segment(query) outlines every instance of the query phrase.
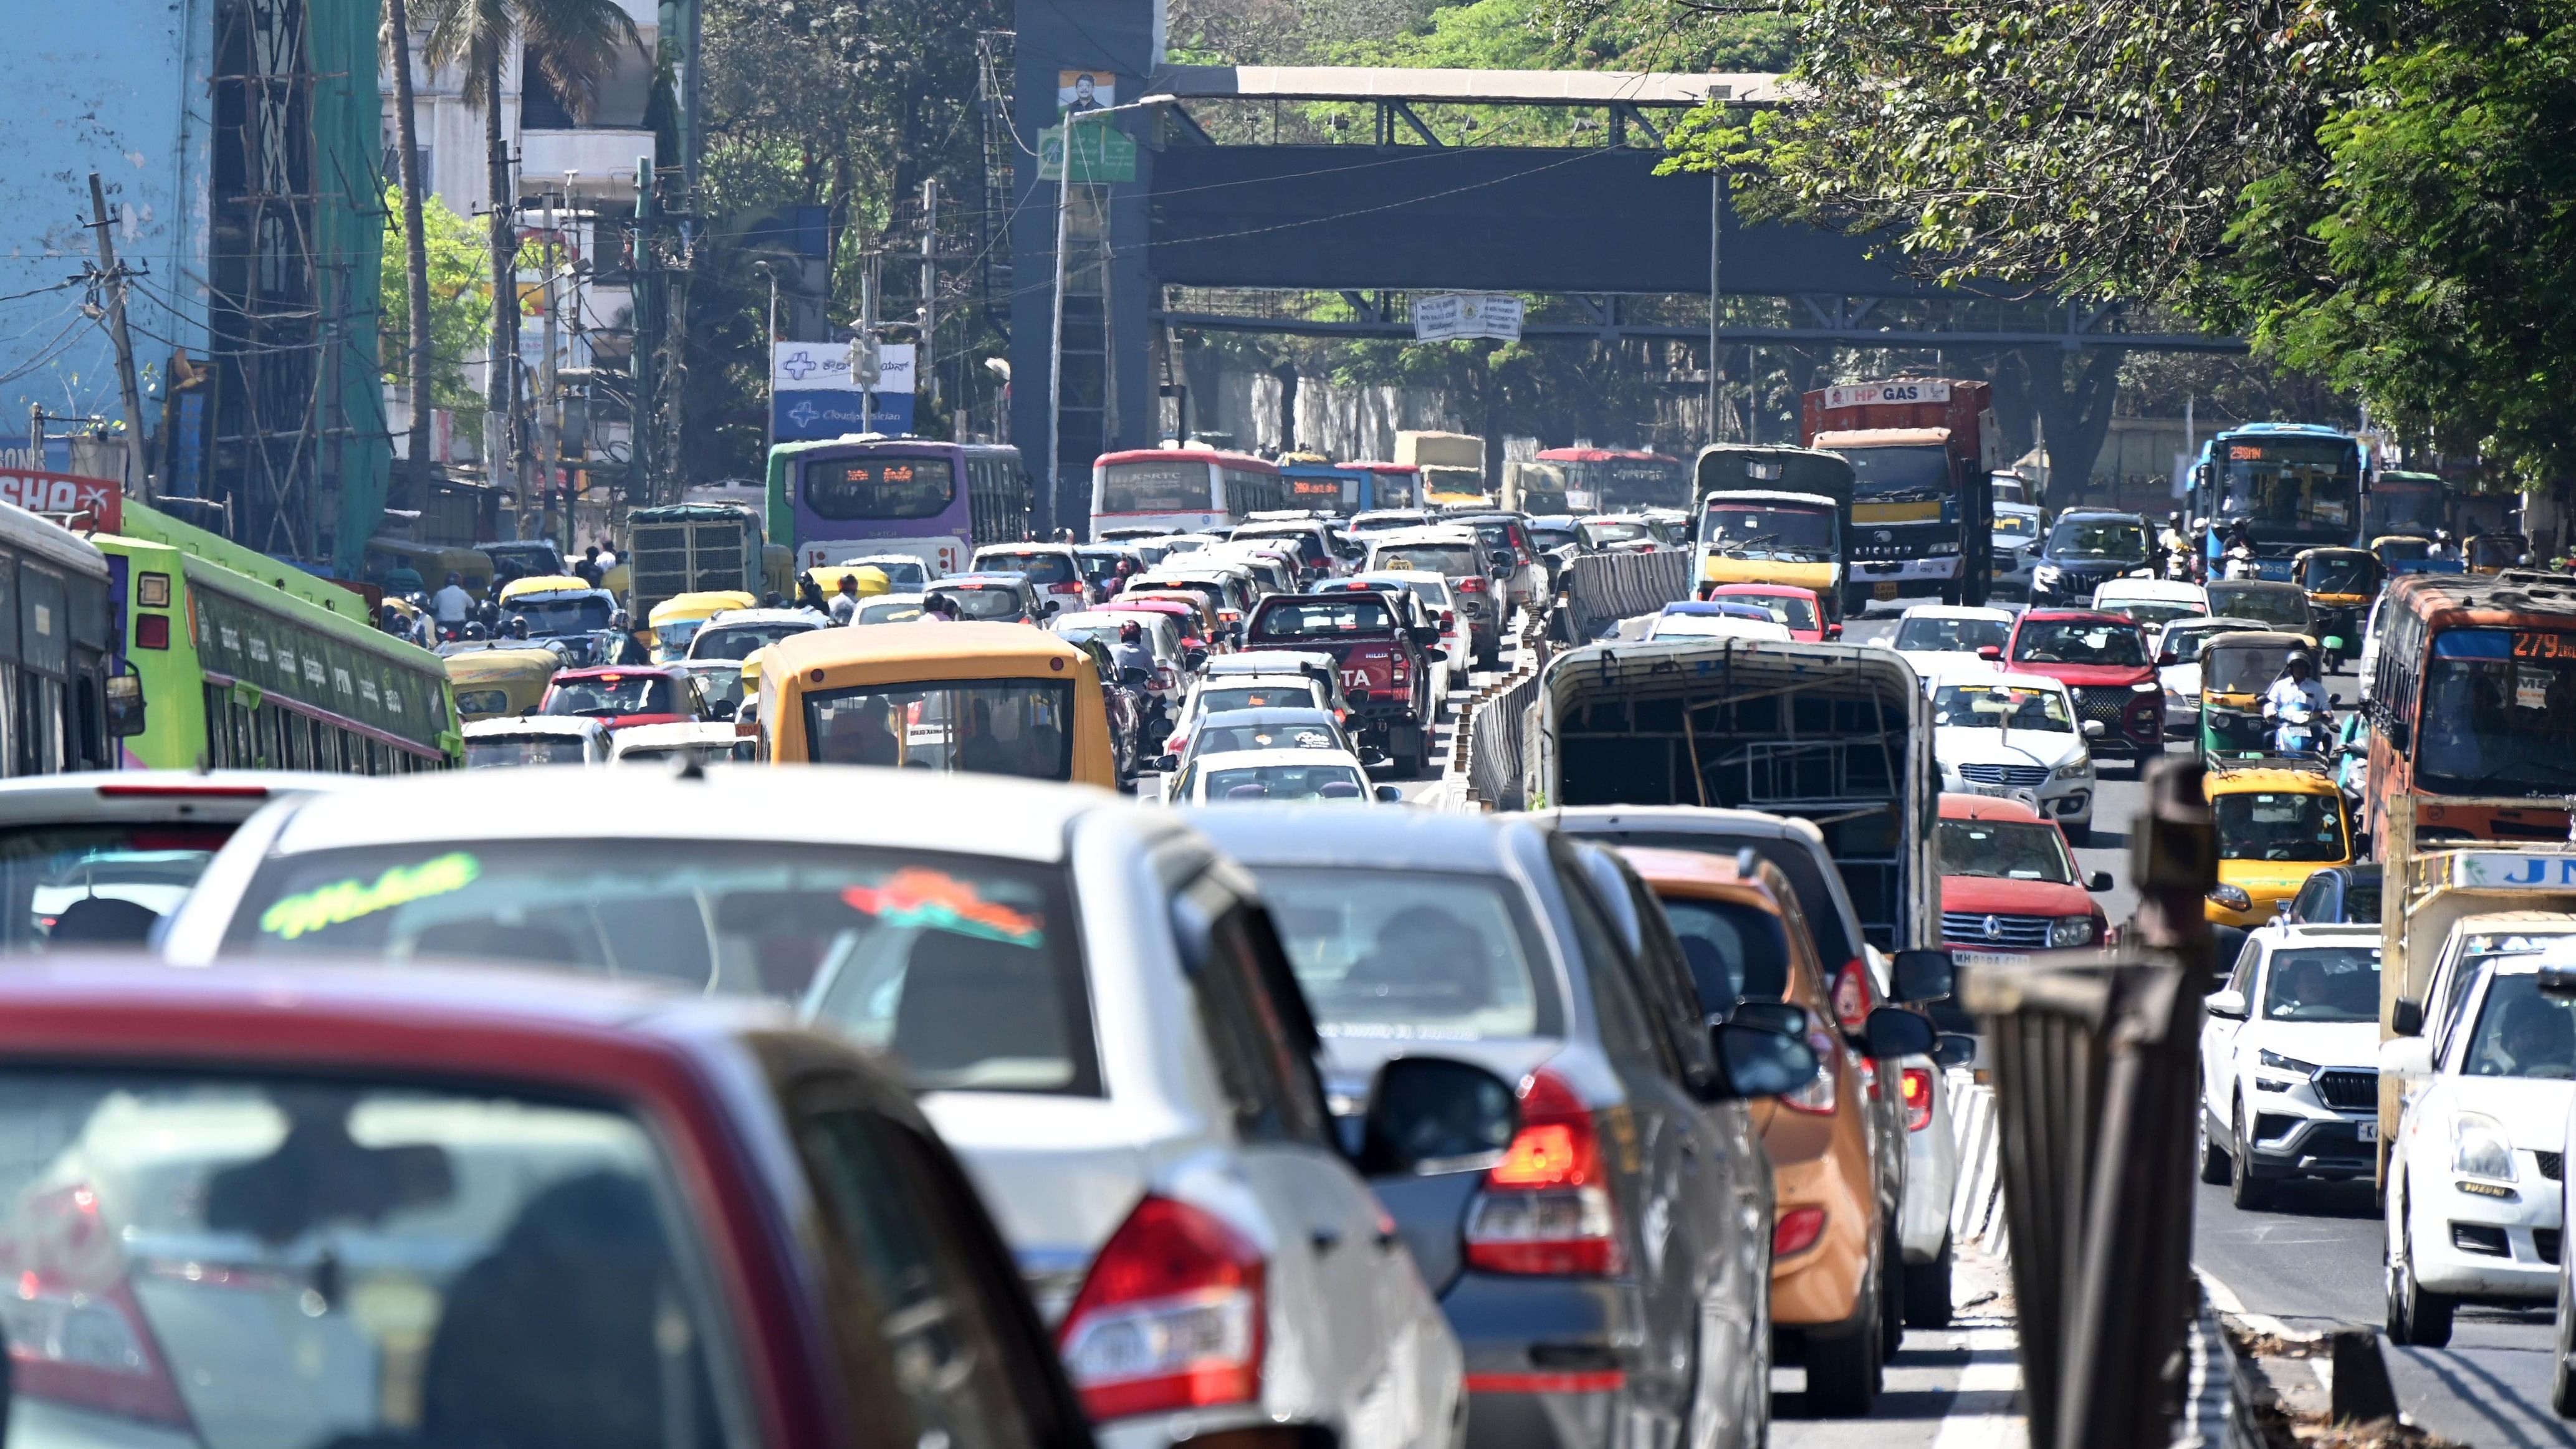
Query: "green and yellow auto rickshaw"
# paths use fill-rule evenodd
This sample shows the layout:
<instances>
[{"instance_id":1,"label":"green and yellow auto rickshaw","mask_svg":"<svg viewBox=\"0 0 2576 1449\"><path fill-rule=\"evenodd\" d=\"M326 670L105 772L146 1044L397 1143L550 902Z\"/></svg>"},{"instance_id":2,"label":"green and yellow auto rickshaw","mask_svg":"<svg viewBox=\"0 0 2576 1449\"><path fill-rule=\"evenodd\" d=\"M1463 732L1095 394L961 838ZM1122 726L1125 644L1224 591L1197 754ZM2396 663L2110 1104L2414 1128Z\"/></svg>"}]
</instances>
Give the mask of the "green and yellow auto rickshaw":
<instances>
[{"instance_id":1,"label":"green and yellow auto rickshaw","mask_svg":"<svg viewBox=\"0 0 2576 1449\"><path fill-rule=\"evenodd\" d=\"M2291 653L2315 648L2315 641L2307 635L2276 631L2236 631L2209 636L2200 648L2200 750L2204 762L2257 758L2271 753L2272 726L2262 716L2262 696L2282 676Z\"/></svg>"},{"instance_id":2,"label":"green and yellow auto rickshaw","mask_svg":"<svg viewBox=\"0 0 2576 1449\"><path fill-rule=\"evenodd\" d=\"M2302 551L2293 558L2290 577L2307 595L2313 627L2321 648L2321 672L2332 670L2338 662L2358 652L2362 618L2385 578L2378 558L2370 550L2348 547L2321 547Z\"/></svg>"},{"instance_id":3,"label":"green and yellow auto rickshaw","mask_svg":"<svg viewBox=\"0 0 2576 1449\"><path fill-rule=\"evenodd\" d=\"M2519 532L2493 531L2472 536L2462 545L2462 555L2467 572L2491 574L2529 562L2529 540Z\"/></svg>"}]
</instances>

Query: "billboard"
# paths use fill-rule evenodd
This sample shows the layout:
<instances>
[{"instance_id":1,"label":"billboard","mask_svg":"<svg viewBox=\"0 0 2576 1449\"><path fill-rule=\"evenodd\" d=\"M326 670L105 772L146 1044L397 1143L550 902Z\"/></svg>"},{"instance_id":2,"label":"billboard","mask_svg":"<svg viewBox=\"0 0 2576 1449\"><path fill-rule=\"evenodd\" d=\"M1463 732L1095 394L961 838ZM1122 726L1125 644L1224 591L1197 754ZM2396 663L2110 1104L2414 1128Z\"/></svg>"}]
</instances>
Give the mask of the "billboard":
<instances>
[{"instance_id":1,"label":"billboard","mask_svg":"<svg viewBox=\"0 0 2576 1449\"><path fill-rule=\"evenodd\" d=\"M878 349L880 377L872 387L862 389L853 381L850 342L829 343L778 343L773 346L772 391L772 437L779 442L811 440L864 432L903 435L913 430L916 351L914 344L881 344Z\"/></svg>"}]
</instances>

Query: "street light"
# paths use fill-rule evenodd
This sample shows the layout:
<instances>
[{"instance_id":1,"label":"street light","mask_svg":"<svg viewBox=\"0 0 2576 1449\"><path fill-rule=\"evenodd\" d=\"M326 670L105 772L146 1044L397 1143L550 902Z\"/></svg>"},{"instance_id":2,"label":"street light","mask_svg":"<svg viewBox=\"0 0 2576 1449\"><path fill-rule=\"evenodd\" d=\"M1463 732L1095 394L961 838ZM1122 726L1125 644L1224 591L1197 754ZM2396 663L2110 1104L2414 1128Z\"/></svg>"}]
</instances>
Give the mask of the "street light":
<instances>
[{"instance_id":1,"label":"street light","mask_svg":"<svg viewBox=\"0 0 2576 1449\"><path fill-rule=\"evenodd\" d=\"M1177 96L1157 93L1131 103L1071 113L1065 116L1059 169L1053 263L1052 314L1046 454L1047 531L1051 534L1061 526L1060 451L1061 368L1064 334L1064 289L1071 172L1076 152L1075 125L1125 112L1141 111L1177 102ZM1104 388L1111 386L1109 377L1103 377ZM1111 365L1104 352L1104 370Z\"/></svg>"}]
</instances>

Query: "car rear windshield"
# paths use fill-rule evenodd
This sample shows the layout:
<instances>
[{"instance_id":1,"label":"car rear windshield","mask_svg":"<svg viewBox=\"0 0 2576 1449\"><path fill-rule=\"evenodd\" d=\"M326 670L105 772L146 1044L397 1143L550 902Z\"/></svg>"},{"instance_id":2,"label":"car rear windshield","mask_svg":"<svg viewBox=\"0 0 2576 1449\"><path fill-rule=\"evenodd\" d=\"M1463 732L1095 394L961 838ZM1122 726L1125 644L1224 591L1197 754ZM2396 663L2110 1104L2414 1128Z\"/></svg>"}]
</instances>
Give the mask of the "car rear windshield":
<instances>
[{"instance_id":1,"label":"car rear windshield","mask_svg":"<svg viewBox=\"0 0 2576 1449\"><path fill-rule=\"evenodd\" d=\"M1733 859L1740 850L1749 848L1786 874L1813 939L1819 959L1831 969L1860 955L1859 946L1846 932L1843 915L1813 851L1801 840L1786 840L1770 836L1626 829L1596 829L1569 824L1569 832L1615 845L1686 851Z\"/></svg>"},{"instance_id":2,"label":"car rear windshield","mask_svg":"<svg viewBox=\"0 0 2576 1449\"><path fill-rule=\"evenodd\" d=\"M1420 543L1416 544L1380 544L1367 564L1371 571L1396 571L1417 570L1437 573L1453 578L1482 575L1483 566L1475 548L1467 543Z\"/></svg>"},{"instance_id":3,"label":"car rear windshield","mask_svg":"<svg viewBox=\"0 0 2576 1449\"><path fill-rule=\"evenodd\" d=\"M0 922L0 949L23 952L84 946L141 948L151 927L189 892L213 855L232 834L232 824L159 824L135 823L32 826L0 833Z\"/></svg>"},{"instance_id":4,"label":"car rear windshield","mask_svg":"<svg viewBox=\"0 0 2576 1449\"><path fill-rule=\"evenodd\" d=\"M1349 765L1333 761L1306 762L1283 758L1281 762L1231 766L1209 770L1202 790L1195 797L1210 803L1283 802L1366 802L1369 798L1368 782Z\"/></svg>"},{"instance_id":5,"label":"car rear windshield","mask_svg":"<svg viewBox=\"0 0 2576 1449\"><path fill-rule=\"evenodd\" d=\"M678 692L673 679L663 675L626 674L564 679L558 678L549 694L543 712L548 715L597 717L644 714L678 714Z\"/></svg>"},{"instance_id":6,"label":"car rear windshield","mask_svg":"<svg viewBox=\"0 0 2576 1449\"><path fill-rule=\"evenodd\" d=\"M717 624L703 630L692 640L688 658L695 659L740 660L769 645L817 627L813 622L779 621L754 624Z\"/></svg>"},{"instance_id":7,"label":"car rear windshield","mask_svg":"<svg viewBox=\"0 0 2576 1449\"><path fill-rule=\"evenodd\" d=\"M1688 964L1704 1010L1714 1013L1725 1010L1740 999L1778 1000L1786 996L1789 945L1781 918L1757 907L1743 903L1667 896L1662 902Z\"/></svg>"},{"instance_id":8,"label":"car rear windshield","mask_svg":"<svg viewBox=\"0 0 2576 1449\"><path fill-rule=\"evenodd\" d=\"M586 744L581 738L556 735L471 738L465 744L467 769L584 763L586 756Z\"/></svg>"},{"instance_id":9,"label":"car rear windshield","mask_svg":"<svg viewBox=\"0 0 2576 1449\"><path fill-rule=\"evenodd\" d=\"M1821 628L1817 607L1811 598L1788 595L1720 593L1711 596L1729 602L1748 604L1760 609L1773 620L1795 630L1813 630Z\"/></svg>"},{"instance_id":10,"label":"car rear windshield","mask_svg":"<svg viewBox=\"0 0 2576 1449\"><path fill-rule=\"evenodd\" d=\"M2380 1005L2380 950L2376 945L2278 950L2271 955L2262 1016L2271 1020L2350 1023L2376 1021Z\"/></svg>"},{"instance_id":11,"label":"car rear windshield","mask_svg":"<svg viewBox=\"0 0 2576 1449\"><path fill-rule=\"evenodd\" d=\"M714 1235L647 1125L619 1109L497 1087L261 1069L217 1074L162 1063L150 1071L87 1066L0 1073L0 1092L22 1129L0 1141L0 1251L14 1267L1 1309L21 1438L245 1449L339 1445L650 1445L660 1449L718 1449L749 1437L723 1408L745 1397L725 1347L740 1340L694 1247Z\"/></svg>"},{"instance_id":12,"label":"car rear windshield","mask_svg":"<svg viewBox=\"0 0 2576 1449\"><path fill-rule=\"evenodd\" d=\"M1342 636L1391 631L1395 626L1394 615L1384 602L1365 593L1344 593L1268 603L1257 616L1252 635L1262 641L1326 640Z\"/></svg>"},{"instance_id":13,"label":"car rear windshield","mask_svg":"<svg viewBox=\"0 0 2576 1449\"><path fill-rule=\"evenodd\" d=\"M2072 885L2076 871L2059 828L2043 823L1994 820L1943 820L1939 823L1936 846L1939 869L1945 875L2030 880Z\"/></svg>"},{"instance_id":14,"label":"car rear windshield","mask_svg":"<svg viewBox=\"0 0 2576 1449\"><path fill-rule=\"evenodd\" d=\"M547 636L605 630L612 626L613 604L607 596L595 594L554 600L522 599L505 605L508 616L527 620L532 635Z\"/></svg>"},{"instance_id":15,"label":"car rear windshield","mask_svg":"<svg viewBox=\"0 0 2576 1449\"><path fill-rule=\"evenodd\" d=\"M1200 694L1198 704L1202 714L1213 714L1221 711L1281 707L1311 707L1319 703L1314 685L1300 681L1295 683L1205 688Z\"/></svg>"},{"instance_id":16,"label":"car rear windshield","mask_svg":"<svg viewBox=\"0 0 2576 1449\"><path fill-rule=\"evenodd\" d=\"M809 761L816 763L867 765L1065 781L1071 780L1074 687L1068 679L997 679L900 683L817 692L804 696Z\"/></svg>"},{"instance_id":17,"label":"car rear windshield","mask_svg":"<svg viewBox=\"0 0 2576 1449\"><path fill-rule=\"evenodd\" d=\"M986 550L978 554L975 565L978 570L1022 573L1034 585L1043 586L1079 582L1080 576L1074 559L1062 553L1039 551Z\"/></svg>"},{"instance_id":18,"label":"car rear windshield","mask_svg":"<svg viewBox=\"0 0 2576 1449\"><path fill-rule=\"evenodd\" d=\"M800 1002L804 1014L900 1058L923 1088L1098 1094L1098 1081L1074 925L1061 869L1022 862L861 847L631 839L606 854L579 840L476 840L273 855L258 868L226 933L226 955L401 962L458 959L657 983L699 993Z\"/></svg>"},{"instance_id":19,"label":"car rear windshield","mask_svg":"<svg viewBox=\"0 0 2576 1449\"><path fill-rule=\"evenodd\" d=\"M2213 583L2207 589L2210 615L2254 619L2274 627L2303 633L2310 622L2309 608L2303 592L2294 586L2285 584L2243 584Z\"/></svg>"},{"instance_id":20,"label":"car rear windshield","mask_svg":"<svg viewBox=\"0 0 2576 1449\"><path fill-rule=\"evenodd\" d=\"M966 619L989 621L1017 619L1025 612L1019 589L1001 584L947 586L931 591L931 597L947 598L955 605L959 614Z\"/></svg>"},{"instance_id":21,"label":"car rear windshield","mask_svg":"<svg viewBox=\"0 0 2576 1449\"><path fill-rule=\"evenodd\" d=\"M1322 1034L1329 1038L1461 1040L1550 1036L1562 1033L1562 1009L1553 990L1539 984L1554 979L1533 966L1547 959L1518 888L1490 877L1436 872L1278 867L1258 872L1280 936Z\"/></svg>"}]
</instances>

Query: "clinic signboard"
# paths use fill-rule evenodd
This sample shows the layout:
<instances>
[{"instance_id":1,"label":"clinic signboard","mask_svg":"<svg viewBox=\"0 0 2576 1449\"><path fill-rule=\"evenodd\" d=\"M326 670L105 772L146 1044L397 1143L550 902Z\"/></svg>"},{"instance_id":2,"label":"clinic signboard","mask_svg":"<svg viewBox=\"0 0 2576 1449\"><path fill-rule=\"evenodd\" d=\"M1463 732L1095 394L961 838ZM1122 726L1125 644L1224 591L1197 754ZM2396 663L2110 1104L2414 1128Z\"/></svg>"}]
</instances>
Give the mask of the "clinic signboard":
<instances>
[{"instance_id":1,"label":"clinic signboard","mask_svg":"<svg viewBox=\"0 0 2576 1449\"><path fill-rule=\"evenodd\" d=\"M775 442L808 441L853 433L910 434L914 426L916 351L914 344L881 344L878 349L878 378L867 385L855 379L851 343L789 343L774 344L772 375L772 435Z\"/></svg>"}]
</instances>

